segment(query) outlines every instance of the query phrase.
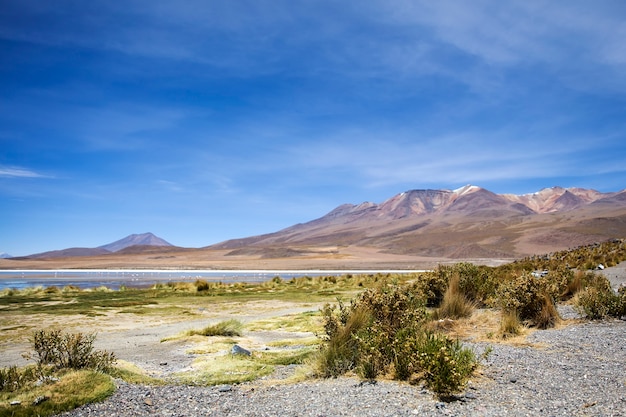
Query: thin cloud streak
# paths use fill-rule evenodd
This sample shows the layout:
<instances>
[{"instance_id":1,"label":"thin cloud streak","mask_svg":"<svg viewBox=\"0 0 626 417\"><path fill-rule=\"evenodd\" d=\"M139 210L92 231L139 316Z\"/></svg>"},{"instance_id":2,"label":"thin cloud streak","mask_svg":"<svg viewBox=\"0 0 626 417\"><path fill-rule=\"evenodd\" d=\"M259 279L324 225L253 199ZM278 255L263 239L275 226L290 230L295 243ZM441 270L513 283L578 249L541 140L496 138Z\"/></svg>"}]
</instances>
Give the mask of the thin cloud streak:
<instances>
[{"instance_id":1,"label":"thin cloud streak","mask_svg":"<svg viewBox=\"0 0 626 417\"><path fill-rule=\"evenodd\" d=\"M29 169L20 167L4 166L0 166L0 177L9 178L52 178L52 177L38 173Z\"/></svg>"}]
</instances>

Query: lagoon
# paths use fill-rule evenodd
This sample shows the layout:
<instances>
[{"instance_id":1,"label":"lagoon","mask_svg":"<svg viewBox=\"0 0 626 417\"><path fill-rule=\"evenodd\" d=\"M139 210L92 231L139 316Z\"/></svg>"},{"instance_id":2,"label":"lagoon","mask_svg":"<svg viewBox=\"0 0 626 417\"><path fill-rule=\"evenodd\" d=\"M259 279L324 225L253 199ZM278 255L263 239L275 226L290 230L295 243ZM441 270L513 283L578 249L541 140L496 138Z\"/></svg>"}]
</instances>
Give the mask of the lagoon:
<instances>
[{"instance_id":1,"label":"lagoon","mask_svg":"<svg viewBox=\"0 0 626 417\"><path fill-rule=\"evenodd\" d=\"M55 286L60 288L71 285L84 289L98 288L102 286L116 290L123 286L130 288L146 288L158 283L193 281L200 279L217 282L230 283L242 282L251 283L258 283L267 281L277 276L287 280L298 277L335 276L347 274L404 273L424 272L424 270L260 270L142 270L138 269L100 270L85 269L83 270L72 269L68 270L0 270L0 291L6 289L14 289L19 290L31 287L48 287Z\"/></svg>"}]
</instances>

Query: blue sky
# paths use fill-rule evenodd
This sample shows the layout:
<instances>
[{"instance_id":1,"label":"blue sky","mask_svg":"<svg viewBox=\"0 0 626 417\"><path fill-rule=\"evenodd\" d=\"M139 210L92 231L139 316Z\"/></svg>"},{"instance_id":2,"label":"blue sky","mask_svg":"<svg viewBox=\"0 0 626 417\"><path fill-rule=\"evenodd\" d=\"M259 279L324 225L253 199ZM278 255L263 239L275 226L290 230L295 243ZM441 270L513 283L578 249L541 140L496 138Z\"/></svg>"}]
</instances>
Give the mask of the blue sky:
<instances>
[{"instance_id":1,"label":"blue sky","mask_svg":"<svg viewBox=\"0 0 626 417\"><path fill-rule=\"evenodd\" d=\"M557 185L616 191L626 188L626 4L622 1L420 1L366 0L357 2L278 0L102 1L3 0L0 9L0 250L19 255L75 246L96 247L133 233L152 232L179 246L200 247L228 239L265 233L317 218L343 203L379 202L408 189L439 188L453 189L469 183L500 193L526 193Z\"/></svg>"}]
</instances>

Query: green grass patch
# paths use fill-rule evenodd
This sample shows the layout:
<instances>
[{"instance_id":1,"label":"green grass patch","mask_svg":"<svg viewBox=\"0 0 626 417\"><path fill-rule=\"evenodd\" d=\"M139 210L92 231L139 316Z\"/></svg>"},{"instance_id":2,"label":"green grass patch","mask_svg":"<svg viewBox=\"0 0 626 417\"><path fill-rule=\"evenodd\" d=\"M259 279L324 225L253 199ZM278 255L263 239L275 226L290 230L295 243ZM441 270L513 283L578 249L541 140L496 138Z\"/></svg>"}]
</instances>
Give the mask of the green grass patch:
<instances>
[{"instance_id":1,"label":"green grass patch","mask_svg":"<svg viewBox=\"0 0 626 417\"><path fill-rule=\"evenodd\" d=\"M260 320L248 323L246 326L247 329L253 331L264 331L279 330L295 332L311 332L316 333L323 330L321 311L308 311L303 313L287 315L279 317Z\"/></svg>"},{"instance_id":2,"label":"green grass patch","mask_svg":"<svg viewBox=\"0 0 626 417\"><path fill-rule=\"evenodd\" d=\"M118 360L116 366L108 371L108 374L113 377L121 379L128 383L134 384L151 385L164 385L165 381L161 379L152 377L148 375L139 367L129 362Z\"/></svg>"},{"instance_id":3,"label":"green grass patch","mask_svg":"<svg viewBox=\"0 0 626 417\"><path fill-rule=\"evenodd\" d=\"M226 337L241 336L242 334L243 325L240 321L233 319L223 321L213 325L206 326L205 328L197 330L196 329L190 330L185 333L186 336L192 336L196 335L205 336L228 336Z\"/></svg>"},{"instance_id":4,"label":"green grass patch","mask_svg":"<svg viewBox=\"0 0 626 417\"><path fill-rule=\"evenodd\" d=\"M17 417L36 416L48 416L70 410L87 403L102 401L113 393L116 388L111 376L90 370L81 370L79 371L71 371L60 374L58 381L37 386L31 384L13 392L0 392L0 415ZM19 402L19 405L9 405L13 402Z\"/></svg>"},{"instance_id":5,"label":"green grass patch","mask_svg":"<svg viewBox=\"0 0 626 417\"><path fill-rule=\"evenodd\" d=\"M252 381L267 375L274 371L274 366L260 361L252 357L225 355L202 361L196 364L196 371L174 374L176 381L184 384L205 386L212 385L231 384Z\"/></svg>"},{"instance_id":6,"label":"green grass patch","mask_svg":"<svg viewBox=\"0 0 626 417\"><path fill-rule=\"evenodd\" d=\"M307 346L302 348L255 352L251 356L231 355L226 355L197 360L194 371L175 374L174 377L177 382L185 384L198 385L215 385L241 383L256 380L272 373L276 366L297 365L302 365L308 362L311 357L317 353L317 346Z\"/></svg>"},{"instance_id":7,"label":"green grass patch","mask_svg":"<svg viewBox=\"0 0 626 417\"><path fill-rule=\"evenodd\" d=\"M311 346L318 346L320 343L320 338L317 336L312 336L310 337L302 338L298 338L279 340L267 343L267 346L280 348L284 347Z\"/></svg>"},{"instance_id":8,"label":"green grass patch","mask_svg":"<svg viewBox=\"0 0 626 417\"><path fill-rule=\"evenodd\" d=\"M270 365L300 365L305 363L317 350L315 347L307 347L299 349L291 349L276 351L259 352L256 359L263 363Z\"/></svg>"}]
</instances>

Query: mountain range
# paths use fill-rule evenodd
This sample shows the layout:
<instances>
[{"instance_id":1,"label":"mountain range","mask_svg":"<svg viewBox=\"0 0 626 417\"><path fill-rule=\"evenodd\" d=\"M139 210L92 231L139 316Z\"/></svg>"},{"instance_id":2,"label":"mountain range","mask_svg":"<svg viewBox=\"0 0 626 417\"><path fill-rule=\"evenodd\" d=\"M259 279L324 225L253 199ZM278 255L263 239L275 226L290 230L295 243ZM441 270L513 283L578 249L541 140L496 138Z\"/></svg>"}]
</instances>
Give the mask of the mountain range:
<instances>
[{"instance_id":1,"label":"mountain range","mask_svg":"<svg viewBox=\"0 0 626 417\"><path fill-rule=\"evenodd\" d=\"M554 187L523 195L497 194L472 184L453 190L411 190L400 193L380 203L343 204L319 218L267 234L226 241L201 248L182 248L174 246L151 233L132 235L118 241L95 248L71 248L23 257L27 259L62 258L82 259L89 256L96 260L88 265L104 265L115 257L115 265L203 267L248 268L293 266L306 268L375 265L415 265L425 259L437 260L482 259L509 259L561 250L626 236L626 190L606 193L588 189Z\"/></svg>"},{"instance_id":2,"label":"mountain range","mask_svg":"<svg viewBox=\"0 0 626 417\"><path fill-rule=\"evenodd\" d=\"M468 185L455 190L412 190L400 193L379 204L369 202L341 205L322 217L306 223L295 225L274 233L242 239L230 240L210 247L214 249L231 249L231 255L237 255L285 252L286 248L332 245L375 247L381 252L399 254L413 254L432 257L467 258L517 257L521 255L547 252L582 245L613 238L626 236L626 191L604 193L589 189L553 187L535 193L521 195L497 194L477 186ZM294 256L299 254L291 249Z\"/></svg>"}]
</instances>

